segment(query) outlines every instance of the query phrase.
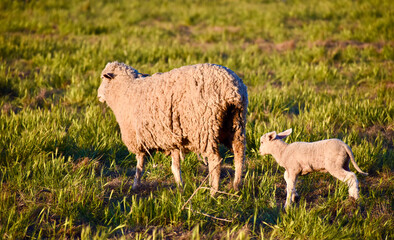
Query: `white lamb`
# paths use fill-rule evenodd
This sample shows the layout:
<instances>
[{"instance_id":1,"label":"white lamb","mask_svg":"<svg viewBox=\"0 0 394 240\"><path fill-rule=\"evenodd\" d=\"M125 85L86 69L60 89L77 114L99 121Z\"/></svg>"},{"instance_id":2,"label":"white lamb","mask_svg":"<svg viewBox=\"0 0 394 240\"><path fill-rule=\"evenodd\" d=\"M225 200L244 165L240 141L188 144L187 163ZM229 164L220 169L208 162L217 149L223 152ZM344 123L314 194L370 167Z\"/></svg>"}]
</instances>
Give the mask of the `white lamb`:
<instances>
[{"instance_id":1,"label":"white lamb","mask_svg":"<svg viewBox=\"0 0 394 240\"><path fill-rule=\"evenodd\" d=\"M369 175L361 170L356 163L351 148L339 139L330 139L314 142L296 142L288 144L281 140L285 138L291 134L292 128L280 133L272 132L264 134L260 139L260 147L259 151L261 155L271 154L276 160L279 165L285 168L284 178L287 184L287 196L285 206L287 208L298 195L295 188L298 175L305 175L311 172L328 172L338 179L347 183L349 187L349 195L355 199L359 197L358 181L355 174L349 170L349 158L355 169L363 175Z\"/></svg>"},{"instance_id":2,"label":"white lamb","mask_svg":"<svg viewBox=\"0 0 394 240\"><path fill-rule=\"evenodd\" d=\"M129 150L136 154L137 162L136 173L133 188L138 188L143 173L145 156L155 149L172 155L172 170L177 184L182 184L180 161L184 153L192 151L208 160L208 166L210 173L211 195L215 194L219 187L220 165L221 160L218 149L221 143L233 151L234 155L235 173L233 186L236 190L240 188L243 163L245 158L245 146L246 142L245 131L247 108L248 102L247 89L242 80L232 71L225 67L213 64L201 64L186 66L163 73L150 76L140 73L135 69L122 63L114 62L107 64L101 74L102 82L98 90L99 100L106 103L112 110L119 125L123 141Z\"/></svg>"}]
</instances>

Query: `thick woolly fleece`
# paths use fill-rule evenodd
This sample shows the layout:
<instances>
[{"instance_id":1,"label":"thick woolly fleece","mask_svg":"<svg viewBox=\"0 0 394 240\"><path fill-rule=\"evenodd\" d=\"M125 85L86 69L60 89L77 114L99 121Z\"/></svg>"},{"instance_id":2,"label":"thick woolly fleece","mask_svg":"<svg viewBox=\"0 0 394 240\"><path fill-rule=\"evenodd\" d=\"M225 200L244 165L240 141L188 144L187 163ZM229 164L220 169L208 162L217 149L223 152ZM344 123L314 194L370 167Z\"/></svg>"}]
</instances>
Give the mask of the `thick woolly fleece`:
<instances>
[{"instance_id":1,"label":"thick woolly fleece","mask_svg":"<svg viewBox=\"0 0 394 240\"><path fill-rule=\"evenodd\" d=\"M279 165L285 168L285 179L287 183L287 198L285 206L288 206L298 195L295 189L295 185L297 180L298 175L304 175L315 171L328 172L338 179L347 183L349 187L349 195L357 200L359 196L358 183L356 176L349 168L349 159L357 171L364 175L369 174L362 172L354 160L354 156L350 147L342 141L338 139L330 139L314 142L296 142L288 144L281 140L291 134L292 130L289 129L281 133L271 132L262 136L260 140L260 154L263 155L271 154L275 158Z\"/></svg>"},{"instance_id":2,"label":"thick woolly fleece","mask_svg":"<svg viewBox=\"0 0 394 240\"><path fill-rule=\"evenodd\" d=\"M130 151L137 155L137 171L134 186L138 186L142 173L138 174L139 170L143 169L143 158L149 151L156 150L170 152L173 158L173 172L177 172L179 163L179 150L184 152L192 151L208 159L209 169L213 172L210 179L213 195L218 189L220 170L220 157L218 151L218 145L222 143L234 152L234 161L236 170L234 182L235 190L240 186L242 167L245 156L245 130L248 99L246 87L240 78L231 70L222 66L211 64L202 64L186 66L163 73L158 73L151 76L147 76L122 63L113 62L107 64L101 75L102 81L98 93L99 101L106 102L113 111L120 128L123 141ZM179 170L179 177L174 173L177 183L181 175Z\"/></svg>"}]
</instances>

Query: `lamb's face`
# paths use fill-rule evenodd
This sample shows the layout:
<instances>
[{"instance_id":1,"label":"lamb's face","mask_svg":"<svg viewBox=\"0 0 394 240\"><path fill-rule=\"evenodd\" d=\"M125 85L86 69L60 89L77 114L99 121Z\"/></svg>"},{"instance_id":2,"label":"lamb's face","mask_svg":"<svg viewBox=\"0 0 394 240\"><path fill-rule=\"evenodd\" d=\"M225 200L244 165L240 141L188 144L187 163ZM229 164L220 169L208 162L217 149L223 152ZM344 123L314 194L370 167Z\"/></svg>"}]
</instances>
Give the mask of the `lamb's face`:
<instances>
[{"instance_id":1,"label":"lamb's face","mask_svg":"<svg viewBox=\"0 0 394 240\"><path fill-rule=\"evenodd\" d=\"M280 141L290 135L292 131L291 127L290 129L287 130L277 134L275 131L264 134L260 139L260 146L259 151L262 156L275 152L278 147L277 142L275 141Z\"/></svg>"},{"instance_id":2,"label":"lamb's face","mask_svg":"<svg viewBox=\"0 0 394 240\"><path fill-rule=\"evenodd\" d=\"M269 136L271 135L268 135L274 133L273 131L272 133L268 133L263 135L260 139L260 144L259 153L263 156L269 154L270 154L270 145L272 144L272 140Z\"/></svg>"}]
</instances>

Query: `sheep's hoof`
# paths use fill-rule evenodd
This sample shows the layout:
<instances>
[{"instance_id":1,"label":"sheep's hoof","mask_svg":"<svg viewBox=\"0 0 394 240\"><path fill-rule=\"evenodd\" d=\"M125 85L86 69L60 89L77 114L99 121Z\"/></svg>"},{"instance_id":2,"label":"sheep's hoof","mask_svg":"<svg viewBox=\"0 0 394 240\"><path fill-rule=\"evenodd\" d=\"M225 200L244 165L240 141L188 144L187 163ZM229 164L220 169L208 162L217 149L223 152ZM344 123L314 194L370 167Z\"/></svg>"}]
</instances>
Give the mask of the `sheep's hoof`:
<instances>
[{"instance_id":1,"label":"sheep's hoof","mask_svg":"<svg viewBox=\"0 0 394 240\"><path fill-rule=\"evenodd\" d=\"M294 197L293 195L293 202L294 202L298 203L300 199L299 195L295 195Z\"/></svg>"},{"instance_id":2,"label":"sheep's hoof","mask_svg":"<svg viewBox=\"0 0 394 240\"><path fill-rule=\"evenodd\" d=\"M243 182L240 180L236 182L234 181L233 185L233 189L237 192L240 191L240 190L242 187Z\"/></svg>"},{"instance_id":3,"label":"sheep's hoof","mask_svg":"<svg viewBox=\"0 0 394 240\"><path fill-rule=\"evenodd\" d=\"M179 184L177 183L176 185L178 190L183 193L184 191L184 187L185 185L183 183Z\"/></svg>"},{"instance_id":4,"label":"sheep's hoof","mask_svg":"<svg viewBox=\"0 0 394 240\"><path fill-rule=\"evenodd\" d=\"M213 197L215 197L216 193L217 195L217 190L212 188L210 190L210 195Z\"/></svg>"}]
</instances>

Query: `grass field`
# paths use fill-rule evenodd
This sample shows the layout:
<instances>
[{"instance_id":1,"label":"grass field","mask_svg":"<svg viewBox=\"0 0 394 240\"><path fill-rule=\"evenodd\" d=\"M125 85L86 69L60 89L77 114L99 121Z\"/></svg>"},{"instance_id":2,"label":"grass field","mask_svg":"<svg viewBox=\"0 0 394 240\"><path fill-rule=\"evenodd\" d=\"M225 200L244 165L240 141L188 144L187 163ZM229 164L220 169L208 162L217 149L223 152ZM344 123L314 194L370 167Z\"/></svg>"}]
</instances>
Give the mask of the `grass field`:
<instances>
[{"instance_id":1,"label":"grass field","mask_svg":"<svg viewBox=\"0 0 394 240\"><path fill-rule=\"evenodd\" d=\"M1 0L0 8L0 239L76 239L213 239L394 239L394 77L394 7L390 0L332 1L252 1L155 1ZM100 74L106 63L115 60L124 62L144 73L164 72L185 65L208 62L227 66L238 74L248 87L249 101L247 132L247 159L245 165L243 186L238 193L231 189L233 166L230 153L221 148L224 159L220 189L224 193L212 198L206 189L200 189L183 211L182 206L200 185L208 171L193 152L187 156L181 167L185 186L182 192L177 189L172 175L170 158L158 152L148 160L141 190L135 192L131 189L136 161L121 141L119 130L112 111L97 100L97 90L100 83ZM368 178L357 174L360 184L360 200L348 199L347 185L326 174L316 173L301 177L297 185L301 198L288 212L284 211L285 193L284 169L278 166L272 157L262 157L258 155L259 137L269 131L281 131L291 127L293 131L287 142L340 138L350 146L361 169L369 173Z\"/></svg>"}]
</instances>

